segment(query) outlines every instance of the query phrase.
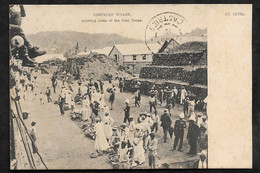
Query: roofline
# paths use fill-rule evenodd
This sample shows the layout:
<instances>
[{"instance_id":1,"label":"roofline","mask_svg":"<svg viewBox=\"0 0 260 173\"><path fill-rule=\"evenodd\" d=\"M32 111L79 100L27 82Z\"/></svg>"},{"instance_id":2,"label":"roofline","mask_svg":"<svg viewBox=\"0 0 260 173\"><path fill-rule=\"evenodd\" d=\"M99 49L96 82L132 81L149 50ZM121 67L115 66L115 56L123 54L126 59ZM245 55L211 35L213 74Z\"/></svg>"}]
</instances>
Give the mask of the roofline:
<instances>
[{"instance_id":1,"label":"roofline","mask_svg":"<svg viewBox=\"0 0 260 173\"><path fill-rule=\"evenodd\" d=\"M115 47L115 46L114 44L108 55L109 57L111 53Z\"/></svg>"}]
</instances>

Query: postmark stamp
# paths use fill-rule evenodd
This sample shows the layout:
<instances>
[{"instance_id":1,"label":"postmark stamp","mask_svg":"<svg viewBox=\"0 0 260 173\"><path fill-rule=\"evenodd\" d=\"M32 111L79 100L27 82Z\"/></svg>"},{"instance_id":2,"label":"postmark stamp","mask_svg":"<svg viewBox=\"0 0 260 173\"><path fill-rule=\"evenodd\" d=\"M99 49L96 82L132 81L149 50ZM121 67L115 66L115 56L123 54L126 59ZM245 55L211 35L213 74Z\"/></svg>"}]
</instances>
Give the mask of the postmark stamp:
<instances>
[{"instance_id":1,"label":"postmark stamp","mask_svg":"<svg viewBox=\"0 0 260 173\"><path fill-rule=\"evenodd\" d=\"M150 51L153 53L157 53L158 50L153 46L156 43L162 46L163 45L165 41L169 41L170 39L178 37L182 37L182 35L186 35L185 34L188 29L189 31L190 25L186 19L181 15L173 12L165 12L158 14L151 19L146 27L145 32L145 43Z\"/></svg>"}]
</instances>

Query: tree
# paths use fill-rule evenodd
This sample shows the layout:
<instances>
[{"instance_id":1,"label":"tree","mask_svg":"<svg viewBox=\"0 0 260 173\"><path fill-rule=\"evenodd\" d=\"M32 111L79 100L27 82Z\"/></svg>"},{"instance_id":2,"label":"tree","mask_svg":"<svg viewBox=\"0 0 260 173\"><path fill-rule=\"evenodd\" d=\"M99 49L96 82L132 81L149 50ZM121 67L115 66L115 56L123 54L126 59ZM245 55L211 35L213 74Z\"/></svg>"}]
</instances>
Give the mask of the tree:
<instances>
[{"instance_id":1,"label":"tree","mask_svg":"<svg viewBox=\"0 0 260 173\"><path fill-rule=\"evenodd\" d=\"M80 49L79 42L77 42L75 48L75 56L79 51L79 47Z\"/></svg>"}]
</instances>

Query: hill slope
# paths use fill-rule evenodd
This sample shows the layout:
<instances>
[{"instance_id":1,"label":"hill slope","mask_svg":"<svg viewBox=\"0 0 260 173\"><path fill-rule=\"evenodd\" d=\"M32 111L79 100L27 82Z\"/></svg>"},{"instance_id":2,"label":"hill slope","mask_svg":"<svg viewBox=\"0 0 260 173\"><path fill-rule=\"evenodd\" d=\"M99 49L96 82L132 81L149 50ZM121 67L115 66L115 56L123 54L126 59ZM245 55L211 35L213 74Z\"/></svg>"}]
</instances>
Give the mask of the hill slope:
<instances>
[{"instance_id":1,"label":"hill slope","mask_svg":"<svg viewBox=\"0 0 260 173\"><path fill-rule=\"evenodd\" d=\"M84 50L85 46L89 49L100 49L106 47L112 47L115 43L117 44L121 44L128 43L126 44L135 43L143 43L143 41L125 37L121 36L117 34L103 34L105 33L92 34L80 32L70 31L50 31L46 32L40 32L36 34L28 35L27 37L33 45L38 46L44 49L49 53L63 53L72 48L76 45L77 42L79 42L80 48L80 50Z\"/></svg>"}]
</instances>

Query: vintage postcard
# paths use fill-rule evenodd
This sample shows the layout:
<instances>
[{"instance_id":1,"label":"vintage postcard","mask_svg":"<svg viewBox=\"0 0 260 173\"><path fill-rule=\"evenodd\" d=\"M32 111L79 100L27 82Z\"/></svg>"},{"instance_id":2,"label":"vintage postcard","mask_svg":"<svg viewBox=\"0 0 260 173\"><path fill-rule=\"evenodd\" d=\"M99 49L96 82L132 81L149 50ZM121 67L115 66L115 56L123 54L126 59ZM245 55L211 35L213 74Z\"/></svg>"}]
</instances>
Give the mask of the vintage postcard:
<instances>
[{"instance_id":1,"label":"vintage postcard","mask_svg":"<svg viewBox=\"0 0 260 173\"><path fill-rule=\"evenodd\" d=\"M251 55L252 45L252 4L216 5L175 4L125 5L32 5L14 4L9 6L10 90L10 170L51 169L173 169L244 168L252 168L252 110L251 85L252 59Z\"/></svg>"}]
</instances>

